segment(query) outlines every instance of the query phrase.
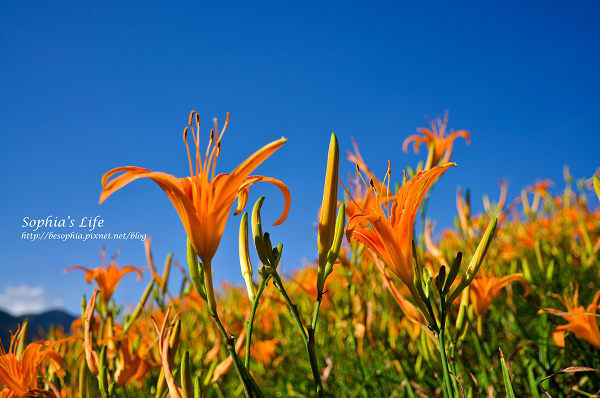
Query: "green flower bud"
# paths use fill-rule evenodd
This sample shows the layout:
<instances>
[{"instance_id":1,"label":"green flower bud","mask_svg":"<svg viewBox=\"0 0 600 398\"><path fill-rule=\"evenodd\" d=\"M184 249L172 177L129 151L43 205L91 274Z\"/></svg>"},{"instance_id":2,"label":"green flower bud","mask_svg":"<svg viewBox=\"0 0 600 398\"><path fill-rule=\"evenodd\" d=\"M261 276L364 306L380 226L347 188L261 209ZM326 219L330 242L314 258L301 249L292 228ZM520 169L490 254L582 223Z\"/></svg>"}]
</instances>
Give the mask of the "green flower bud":
<instances>
[{"instance_id":1,"label":"green flower bud","mask_svg":"<svg viewBox=\"0 0 600 398\"><path fill-rule=\"evenodd\" d=\"M252 303L255 297L254 287L252 279L253 273L252 266L250 258L248 240L248 213L244 212L241 219L239 233L239 256L242 275L245 281L249 298Z\"/></svg>"}]
</instances>

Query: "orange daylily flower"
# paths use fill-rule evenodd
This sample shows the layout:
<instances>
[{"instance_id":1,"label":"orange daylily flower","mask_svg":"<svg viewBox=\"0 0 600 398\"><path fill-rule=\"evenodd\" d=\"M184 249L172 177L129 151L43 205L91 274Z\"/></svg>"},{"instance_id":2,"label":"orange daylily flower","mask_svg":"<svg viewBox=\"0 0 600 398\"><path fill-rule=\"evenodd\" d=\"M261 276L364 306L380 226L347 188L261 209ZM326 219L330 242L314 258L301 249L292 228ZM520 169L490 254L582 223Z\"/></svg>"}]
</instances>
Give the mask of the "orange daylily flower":
<instances>
[{"instance_id":1,"label":"orange daylily flower","mask_svg":"<svg viewBox=\"0 0 600 398\"><path fill-rule=\"evenodd\" d=\"M124 342L119 351L119 364L115 373L115 381L117 386L121 386L126 384L133 380L139 380L147 373L150 368L150 365L140 357L130 351L128 344Z\"/></svg>"},{"instance_id":2,"label":"orange daylily flower","mask_svg":"<svg viewBox=\"0 0 600 398\"><path fill-rule=\"evenodd\" d=\"M565 331L569 331L584 339L600 350L600 332L598 324L597 317L590 314L595 314L599 306L598 302L600 298L600 290L597 291L591 304L586 309L582 306L578 305L578 286L574 289L572 284L570 284L570 294L566 294L562 297L555 295L563 304L567 310L567 313L552 309L545 309L541 311L552 313L561 316L570 323L558 326L553 333L553 337L557 345L561 347L565 347Z\"/></svg>"},{"instance_id":3,"label":"orange daylily flower","mask_svg":"<svg viewBox=\"0 0 600 398\"><path fill-rule=\"evenodd\" d=\"M415 153L419 153L419 146L424 143L429 147L434 142L434 146L433 153L430 155L431 161L428 157L428 164L431 167L438 165L441 160L443 164L447 163L450 159L453 147L453 141L459 137L463 137L469 145L470 143L470 134L467 130L451 131L449 135L445 137L445 133L448 119L448 113L446 110L443 121L439 117L433 121L429 121L431 129L425 128L417 128L417 131L424 135L415 134L406 138L403 143L403 151L407 154L409 142L415 141L413 148Z\"/></svg>"},{"instance_id":4,"label":"orange daylily flower","mask_svg":"<svg viewBox=\"0 0 600 398\"><path fill-rule=\"evenodd\" d=\"M379 258L375 256L373 256L374 263L380 272L382 276L384 284L388 289L402 310L405 316L411 323L418 325L426 325L426 322L423 316L413 304L407 300L403 293L399 291L392 280L388 270Z\"/></svg>"},{"instance_id":5,"label":"orange daylily flower","mask_svg":"<svg viewBox=\"0 0 600 398\"><path fill-rule=\"evenodd\" d=\"M279 339L275 338L270 340L259 341L255 343L255 347L251 347L250 355L254 358L258 360L265 366L271 365L276 356L276 349Z\"/></svg>"},{"instance_id":6,"label":"orange daylily flower","mask_svg":"<svg viewBox=\"0 0 600 398\"><path fill-rule=\"evenodd\" d=\"M374 206L360 209L359 213L353 216L348 222L346 233L348 241L353 238L364 244L380 257L384 262L408 287L425 316L429 316L420 300L413 281L414 274L412 248L413 227L418 210L428 190L442 173L455 164L448 163L443 166L437 166L429 170L417 172L414 177L407 181L394 196L391 209L386 216L380 201ZM368 221L373 229L368 229L360 225L364 221ZM427 319L431 325L433 320Z\"/></svg>"},{"instance_id":7,"label":"orange daylily flower","mask_svg":"<svg viewBox=\"0 0 600 398\"><path fill-rule=\"evenodd\" d=\"M471 281L470 298L473 304L475 312L478 317L483 317L488 310L491 304L493 299L499 295L502 288L506 287L510 282L517 281L521 282L526 288L525 297L529 294L530 290L528 284L522 277L521 273L514 274L501 277L488 277L482 269L479 274Z\"/></svg>"},{"instance_id":8,"label":"orange daylily flower","mask_svg":"<svg viewBox=\"0 0 600 398\"><path fill-rule=\"evenodd\" d=\"M348 221L346 234L348 239L354 238L364 244L377 254L396 275L407 285L412 285L414 276L412 249L412 238L414 222L420 205L427 192L439 175L455 164L448 163L443 166L438 166L426 171L420 171L401 188L394 197L391 210L387 216L380 204L362 209ZM372 225L372 230L367 229L360 226L361 221L367 221Z\"/></svg>"},{"instance_id":9,"label":"orange daylily flower","mask_svg":"<svg viewBox=\"0 0 600 398\"><path fill-rule=\"evenodd\" d=\"M4 351L3 347L0 343L0 382L8 387L9 391L7 397L11 397L14 394L21 396L26 394L30 391L36 391L38 388L38 369L43 359L49 356L59 367L62 362L62 358L58 351L53 350L54 347L67 341L74 339L75 337L60 339L50 345L48 341L44 342L35 342L28 345L23 352L22 357L18 360L16 354L17 344L21 331L12 337L10 347L8 353Z\"/></svg>"},{"instance_id":10,"label":"orange daylily flower","mask_svg":"<svg viewBox=\"0 0 600 398\"><path fill-rule=\"evenodd\" d=\"M216 163L221 150L221 139L229 123L229 113L220 135L214 140L219 128L214 118L215 127L212 131L203 162L201 157L199 135L200 117L192 110L189 120L189 128L185 127L183 137L187 147L190 167L190 177L180 178L161 172L155 172L140 167L128 166L116 168L106 173L102 179L103 188L99 203L104 202L110 195L136 179L147 177L156 182L165 192L173 204L180 217L187 234L194 249L204 264L205 269L210 269L210 263L218 248L230 210L236 197L239 199L236 214L241 212L247 203L249 186L260 181L271 182L280 189L284 196L285 206L282 215L273 225L278 225L286 219L290 205L290 196L288 188L277 179L261 176L250 176L251 172L283 145L287 140L282 138L263 147L243 162L229 174L220 174L215 176ZM187 140L187 133L190 128L194 139L196 161L192 161ZM124 173L112 179L110 178L120 172ZM197 127L195 132L193 124L194 119Z\"/></svg>"},{"instance_id":11,"label":"orange daylily flower","mask_svg":"<svg viewBox=\"0 0 600 398\"><path fill-rule=\"evenodd\" d=\"M103 302L108 303L122 277L127 274L133 272L138 272L138 283L142 278L141 269L130 265L119 268L118 264L116 262L118 254L117 252L111 260L111 264L107 265L105 253L103 247L100 254L104 264L104 268L100 267L90 269L77 265L69 267L62 272L65 273L75 269L80 269L85 271L85 276L86 280L90 285L94 279L95 280L100 290Z\"/></svg>"},{"instance_id":12,"label":"orange daylily flower","mask_svg":"<svg viewBox=\"0 0 600 398\"><path fill-rule=\"evenodd\" d=\"M540 200L542 197L546 198L550 196L549 188L555 185L551 179L544 179L546 180L538 181L532 185L526 186L522 191L521 195L521 199L523 206L524 212L528 215L535 215L537 212L540 204ZM527 192L531 192L535 194L531 206L529 206L529 201L527 196Z\"/></svg>"}]
</instances>

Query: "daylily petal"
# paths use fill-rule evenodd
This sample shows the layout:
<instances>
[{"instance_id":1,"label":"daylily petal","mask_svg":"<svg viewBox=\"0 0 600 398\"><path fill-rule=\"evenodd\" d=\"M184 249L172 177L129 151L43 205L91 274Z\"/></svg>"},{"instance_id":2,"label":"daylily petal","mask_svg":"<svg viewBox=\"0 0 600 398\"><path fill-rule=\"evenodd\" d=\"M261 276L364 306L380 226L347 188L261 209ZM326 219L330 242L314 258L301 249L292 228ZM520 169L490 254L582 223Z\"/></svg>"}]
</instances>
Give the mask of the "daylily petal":
<instances>
[{"instance_id":1,"label":"daylily petal","mask_svg":"<svg viewBox=\"0 0 600 398\"><path fill-rule=\"evenodd\" d=\"M418 154L419 152L419 148L420 146L425 140L422 136L417 134L415 134L408 136L403 142L402 149L404 153L408 153L408 146L410 142L414 141L413 150L414 152Z\"/></svg>"},{"instance_id":2,"label":"daylily petal","mask_svg":"<svg viewBox=\"0 0 600 398\"><path fill-rule=\"evenodd\" d=\"M387 252L385 247L382 241L378 235L374 231L366 229L361 227L358 227L353 230L351 234L351 238L358 240L374 252L389 266L394 263Z\"/></svg>"},{"instance_id":3,"label":"daylily petal","mask_svg":"<svg viewBox=\"0 0 600 398\"><path fill-rule=\"evenodd\" d=\"M245 179L243 184L239 187L239 192L248 192L250 186L258 182L268 182L274 185L279 188L284 197L284 209L279 219L272 224L273 226L278 225L284 222L288 215L291 203L291 196L288 187L284 183L277 179L271 177L261 176L250 176ZM247 201L247 196L244 203L240 203L238 193L238 206L236 212L238 215L244 208Z\"/></svg>"},{"instance_id":4,"label":"daylily petal","mask_svg":"<svg viewBox=\"0 0 600 398\"><path fill-rule=\"evenodd\" d=\"M557 346L561 347L565 347L565 332L564 328L561 329L557 328L552 334L554 340Z\"/></svg>"},{"instance_id":5,"label":"daylily petal","mask_svg":"<svg viewBox=\"0 0 600 398\"><path fill-rule=\"evenodd\" d=\"M264 161L269 157L283 145L287 142L287 139L282 138L265 146L257 151L231 172L227 178L227 183L219 185L223 187L216 191L214 202L218 204L223 203L233 203L233 201L237 195L239 188L247 177Z\"/></svg>"}]
</instances>

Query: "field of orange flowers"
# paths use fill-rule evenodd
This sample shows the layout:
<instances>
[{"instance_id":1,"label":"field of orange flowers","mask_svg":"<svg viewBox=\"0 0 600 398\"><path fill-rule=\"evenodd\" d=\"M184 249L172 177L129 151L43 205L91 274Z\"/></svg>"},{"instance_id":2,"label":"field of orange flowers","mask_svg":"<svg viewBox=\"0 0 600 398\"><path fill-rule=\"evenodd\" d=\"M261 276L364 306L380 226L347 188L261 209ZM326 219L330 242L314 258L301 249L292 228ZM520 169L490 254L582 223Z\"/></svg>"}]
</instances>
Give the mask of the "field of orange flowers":
<instances>
[{"instance_id":1,"label":"field of orange flowers","mask_svg":"<svg viewBox=\"0 0 600 398\"><path fill-rule=\"evenodd\" d=\"M128 165L105 173L100 202L142 176L153 179L170 198L188 235L188 265L182 268L167 255L163 272L159 272L149 238L145 241L147 264L153 277L134 310L126 310L111 298L122 276L132 272L141 275L141 267L119 267L116 256L95 269L82 269L92 287L82 303L81 317L67 330L51 329L47 340L26 344L27 323L0 350L0 397L255 397L487 397L600 396L600 332L596 313L599 299L600 208L592 208L587 200L600 193L599 177L575 180L565 167L562 193L554 194L549 189L555 183L547 179L523 188L518 198L506 198L506 183L501 181L498 201L483 197L484 213L472 214L470 193L456 192L456 227L442 232L440 241L432 240L434 226L424 212L434 184L455 166L450 161L454 139L471 139L468 131L446 132L447 115L406 139L403 150L427 148L427 161L403 174L402 182L391 183L391 164L383 177L375 175L363 161L357 146L346 157L356 165L356 173L348 182L338 179L339 148L336 136L331 136L318 231L318 257L312 267L305 267L286 279L277 271L283 248L260 218L263 197L247 212L229 222L240 222L239 244L240 264L245 286L222 285L217 291L213 285L211 266L232 207L237 197L237 215L246 209L249 187L257 181L269 181L282 191L286 208L274 225L285 221L290 204L290 193L284 182L250 173L286 142L284 138L262 147L228 174L214 174L228 120L220 131L215 119L206 151L200 148L199 117L192 111L183 138L189 154L190 176L183 178ZM179 292L166 290L170 273L181 272L186 276ZM250 250L257 252L261 264L251 264Z\"/></svg>"}]
</instances>

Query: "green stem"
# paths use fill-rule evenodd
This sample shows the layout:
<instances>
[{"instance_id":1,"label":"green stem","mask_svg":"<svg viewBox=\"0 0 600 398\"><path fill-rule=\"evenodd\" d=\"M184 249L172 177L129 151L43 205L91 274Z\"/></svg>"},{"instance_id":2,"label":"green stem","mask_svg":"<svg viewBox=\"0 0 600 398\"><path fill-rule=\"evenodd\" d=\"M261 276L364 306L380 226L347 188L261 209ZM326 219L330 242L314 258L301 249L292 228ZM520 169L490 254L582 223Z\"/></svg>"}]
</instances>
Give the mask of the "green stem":
<instances>
[{"instance_id":1,"label":"green stem","mask_svg":"<svg viewBox=\"0 0 600 398\"><path fill-rule=\"evenodd\" d=\"M274 272L271 274L274 280L275 285L283 296L287 304L291 311L292 315L296 322L298 327L301 332L303 340L307 347L309 343L309 338L300 318L296 304L293 304L286 291L283 285L280 277L277 272Z\"/></svg>"},{"instance_id":2,"label":"green stem","mask_svg":"<svg viewBox=\"0 0 600 398\"><path fill-rule=\"evenodd\" d=\"M241 361L236 353L233 338L229 336L221 322L217 312L216 301L214 293L210 260L206 260L204 263L204 270L206 293L209 314L213 317L227 344L228 349L239 377L243 385L246 398L254 398L254 393L256 393L259 398L264 398L264 395L252 377L247 371L245 367L241 366Z\"/></svg>"},{"instance_id":3,"label":"green stem","mask_svg":"<svg viewBox=\"0 0 600 398\"><path fill-rule=\"evenodd\" d=\"M317 360L316 356L314 334L314 330L309 326L308 328L307 326L309 337L307 348L308 353L314 380L315 380L317 387L317 392L319 397L322 398L324 397L324 393L321 378Z\"/></svg>"},{"instance_id":4,"label":"green stem","mask_svg":"<svg viewBox=\"0 0 600 398\"><path fill-rule=\"evenodd\" d=\"M417 290L414 284L410 283L411 284L406 284L418 307L425 318L429 326L434 329L435 332L438 327L436 323L422 299L421 299Z\"/></svg>"},{"instance_id":5,"label":"green stem","mask_svg":"<svg viewBox=\"0 0 600 398\"><path fill-rule=\"evenodd\" d=\"M308 328L308 334L303 325L298 312L296 305L292 303L292 302L283 286L281 279L277 272L270 273L274 279L274 283L283 296L301 332L309 357L313 376L317 387L317 391L319 398L324 398L324 393L320 373L315 352L314 331L310 325Z\"/></svg>"},{"instance_id":6,"label":"green stem","mask_svg":"<svg viewBox=\"0 0 600 398\"><path fill-rule=\"evenodd\" d=\"M203 261L203 265L204 275L206 291L207 303L209 308L209 312L216 317L217 311L216 301L214 293L211 265L211 259Z\"/></svg>"},{"instance_id":7,"label":"green stem","mask_svg":"<svg viewBox=\"0 0 600 398\"><path fill-rule=\"evenodd\" d=\"M313 313L312 322L313 332L316 332L316 330L318 315L322 299L323 294L320 292L317 297L317 299L315 303L315 307Z\"/></svg>"},{"instance_id":8,"label":"green stem","mask_svg":"<svg viewBox=\"0 0 600 398\"><path fill-rule=\"evenodd\" d=\"M270 275L266 278L262 278L255 296L252 306L251 314L249 320L246 325L246 332L247 330L246 339L246 351L244 367L249 371L250 354L251 340L253 328L253 324L260 297L266 286L270 278Z\"/></svg>"},{"instance_id":9,"label":"green stem","mask_svg":"<svg viewBox=\"0 0 600 398\"><path fill-rule=\"evenodd\" d=\"M247 398L254 398L253 392L260 398L264 398L264 395L250 374L249 374L236 353L233 338L227 334L217 314L216 314L211 314L223 336L227 343L227 347L231 356L238 375L243 385L245 394Z\"/></svg>"},{"instance_id":10,"label":"green stem","mask_svg":"<svg viewBox=\"0 0 600 398\"><path fill-rule=\"evenodd\" d=\"M445 327L445 314L442 314L442 324L438 336L440 356L442 364L443 370L443 378L444 384L443 388L446 393L445 395L449 398L454 398L454 393L451 381L450 380L450 374L448 366L448 362L445 350L445 343L444 339Z\"/></svg>"},{"instance_id":11,"label":"green stem","mask_svg":"<svg viewBox=\"0 0 600 398\"><path fill-rule=\"evenodd\" d=\"M452 366L451 365L452 374L457 375L458 373L458 367L456 357L456 351L457 347L455 342L454 344L451 344L450 352L451 358L455 358L455 360ZM452 382L454 389L454 391L455 395L460 397L460 392L458 382L455 378L452 378Z\"/></svg>"}]
</instances>

